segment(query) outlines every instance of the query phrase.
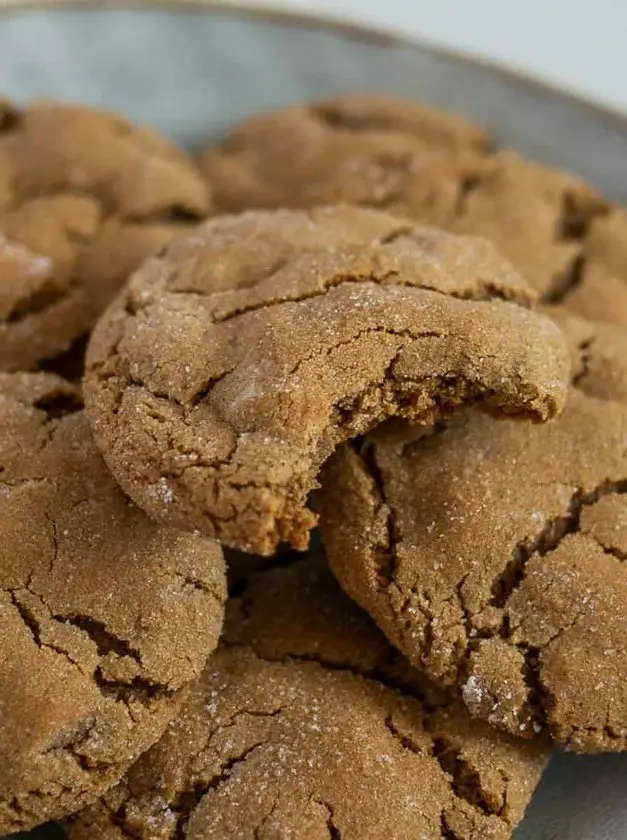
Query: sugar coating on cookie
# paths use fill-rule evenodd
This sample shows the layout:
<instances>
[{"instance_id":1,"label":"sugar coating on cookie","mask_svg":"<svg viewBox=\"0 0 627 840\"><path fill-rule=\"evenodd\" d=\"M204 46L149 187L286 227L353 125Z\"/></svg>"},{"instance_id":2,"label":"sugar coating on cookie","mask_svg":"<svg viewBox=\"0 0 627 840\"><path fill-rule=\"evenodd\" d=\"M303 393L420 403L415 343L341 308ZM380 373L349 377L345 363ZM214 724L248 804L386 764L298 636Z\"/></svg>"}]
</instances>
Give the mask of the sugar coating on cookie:
<instances>
[{"instance_id":1,"label":"sugar coating on cookie","mask_svg":"<svg viewBox=\"0 0 627 840\"><path fill-rule=\"evenodd\" d=\"M547 744L525 742L497 733L433 691L427 699L417 686L425 680L404 663L366 616L344 596L321 557L309 557L292 565L283 558L276 568L242 580L229 605L224 642L210 661L187 706L159 743L137 762L121 784L69 823L70 840L137 838L141 840L226 840L233 837L356 838L363 840L399 840L407 838L474 840L506 840L520 820L548 757Z\"/></svg>"},{"instance_id":2,"label":"sugar coating on cookie","mask_svg":"<svg viewBox=\"0 0 627 840\"><path fill-rule=\"evenodd\" d=\"M441 685L455 687L472 714L511 732L531 737L546 730L565 747L580 751L623 751L627 743L627 625L624 608L627 587L627 334L621 328L561 319L574 348L573 383L563 415L543 427L498 422L485 415L469 413L422 435L403 424L390 425L340 450L323 471L319 505L322 532L331 563L345 590L367 609L394 644Z\"/></svg>"},{"instance_id":3,"label":"sugar coating on cookie","mask_svg":"<svg viewBox=\"0 0 627 840\"><path fill-rule=\"evenodd\" d=\"M0 272L4 280L0 289L0 370L34 369L40 361L66 351L74 340L87 333L116 292L145 256L161 248L171 237L209 214L210 198L205 183L188 158L153 132L135 126L118 115L93 108L38 101L22 111L0 102Z\"/></svg>"},{"instance_id":4,"label":"sugar coating on cookie","mask_svg":"<svg viewBox=\"0 0 627 840\"><path fill-rule=\"evenodd\" d=\"M447 226L453 218L465 177L473 172L488 145L486 133L478 126L460 117L423 106L382 96L352 95L326 101L294 106L247 119L220 145L207 151L202 157L201 168L212 190L218 211L237 212L253 208L308 207L325 204L343 203L376 207L441 226Z\"/></svg>"},{"instance_id":5,"label":"sugar coating on cookie","mask_svg":"<svg viewBox=\"0 0 627 840\"><path fill-rule=\"evenodd\" d=\"M305 503L321 465L338 444L397 414L424 423L465 403L477 403L491 411L547 419L560 411L564 398L568 364L562 335L550 320L515 304L529 301L529 288L485 240L456 236L396 219L385 213L348 207L293 211L257 212L215 219L144 264L96 327L89 346L85 389L88 414L106 461L126 492L155 519L205 532L228 546L267 555L283 540L304 549L315 520Z\"/></svg>"},{"instance_id":6,"label":"sugar coating on cookie","mask_svg":"<svg viewBox=\"0 0 627 840\"><path fill-rule=\"evenodd\" d=\"M627 215L604 201L594 189L572 174L525 159L513 151L490 152L487 136L478 126L417 104L380 97L349 96L291 107L243 121L223 142L205 152L200 165L221 210L232 212L252 207L289 207L306 208L326 203L342 202L380 208L398 215L459 232L484 236L531 282L545 301L563 303L573 315L627 325Z\"/></svg>"},{"instance_id":7,"label":"sugar coating on cookie","mask_svg":"<svg viewBox=\"0 0 627 840\"><path fill-rule=\"evenodd\" d=\"M222 625L226 585L221 548L203 537L158 526L125 498L108 473L92 439L77 388L48 374L0 374L0 721L0 834L24 830L47 820L62 817L92 801L119 779L131 763L158 738L187 695L187 684L200 674L209 653L215 648Z\"/></svg>"}]
</instances>

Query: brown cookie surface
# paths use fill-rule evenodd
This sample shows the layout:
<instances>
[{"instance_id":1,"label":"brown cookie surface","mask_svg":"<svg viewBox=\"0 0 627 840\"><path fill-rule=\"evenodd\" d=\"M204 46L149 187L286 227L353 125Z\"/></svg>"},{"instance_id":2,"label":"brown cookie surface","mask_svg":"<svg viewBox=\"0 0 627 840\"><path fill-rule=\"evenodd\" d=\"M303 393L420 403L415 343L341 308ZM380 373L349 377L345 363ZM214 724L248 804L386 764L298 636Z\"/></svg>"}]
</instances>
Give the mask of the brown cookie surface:
<instances>
[{"instance_id":1,"label":"brown cookie surface","mask_svg":"<svg viewBox=\"0 0 627 840\"><path fill-rule=\"evenodd\" d=\"M485 236L509 259L547 300L561 300L575 283L575 273L581 270L582 243L593 220L607 210L606 205L592 189L574 176L527 160L512 151L498 153L484 160L478 168L460 203L453 227L457 231Z\"/></svg>"},{"instance_id":2,"label":"brown cookie surface","mask_svg":"<svg viewBox=\"0 0 627 840\"><path fill-rule=\"evenodd\" d=\"M532 283L546 302L561 302L573 315L627 325L627 214L607 203L589 186L573 175L528 160L509 150L489 154L486 136L478 127L411 103L386 99L348 96L341 99L292 107L245 121L220 145L207 151L200 163L208 183L215 187L219 207L232 212L252 207L309 207L326 203L342 202L381 208L415 220L490 239L507 259Z\"/></svg>"},{"instance_id":3,"label":"brown cookie surface","mask_svg":"<svg viewBox=\"0 0 627 840\"><path fill-rule=\"evenodd\" d=\"M123 782L73 820L68 829L72 840L134 838L156 840L256 837L262 840L279 837L360 840L408 840L419 837L428 840L506 840L520 820L547 759L546 745L519 741L472 721L466 713L433 694L427 702L414 683L422 681L386 642L368 618L340 590L321 557L310 557L290 566L282 559L275 569L247 578L229 604L225 638L216 655L211 659L187 706L159 743L137 762Z\"/></svg>"},{"instance_id":4,"label":"brown cookie surface","mask_svg":"<svg viewBox=\"0 0 627 840\"><path fill-rule=\"evenodd\" d=\"M310 207L316 205L344 203L384 208L399 215L413 217L427 223L446 226L453 217L464 177L473 170L489 142L483 130L461 118L425 107L380 96L349 96L331 100L292 107L248 119L220 146L207 152L202 158L201 167L212 190L219 212L237 212L253 208Z\"/></svg>"},{"instance_id":5,"label":"brown cookie surface","mask_svg":"<svg viewBox=\"0 0 627 840\"><path fill-rule=\"evenodd\" d=\"M0 721L0 836L66 815L92 801L120 778L136 757L158 739L187 696L187 684L201 672L208 654L215 648L222 625L226 585L221 549L214 543L199 536L157 526L125 498L109 474L93 442L77 388L50 374L0 374Z\"/></svg>"},{"instance_id":6,"label":"brown cookie surface","mask_svg":"<svg viewBox=\"0 0 627 840\"><path fill-rule=\"evenodd\" d=\"M0 290L0 370L28 369L67 350L73 341L87 333L104 308L143 258L207 215L211 206L207 188L188 158L154 133L135 126L120 116L93 108L38 102L21 111L6 105L0 107L0 272L4 278Z\"/></svg>"},{"instance_id":7,"label":"brown cookie surface","mask_svg":"<svg viewBox=\"0 0 627 840\"><path fill-rule=\"evenodd\" d=\"M581 751L623 751L627 742L627 657L625 616L627 535L627 334L622 329L573 321L564 323L574 349L573 383L563 415L544 427L498 422L484 415L468 414L423 435L397 422L339 451L323 471L319 501L322 532L332 566L346 591L368 610L391 641L439 683L457 688L471 713L505 730L529 736L546 730L564 746Z\"/></svg>"},{"instance_id":8,"label":"brown cookie surface","mask_svg":"<svg viewBox=\"0 0 627 840\"><path fill-rule=\"evenodd\" d=\"M546 419L561 410L568 368L562 336L551 321L509 301L528 301L529 289L486 241L452 235L408 223L381 212L351 208L319 208L308 212L278 211L219 218L172 245L164 255L145 264L98 324L90 342L85 389L87 410L99 444L112 471L130 496L156 520L202 530L228 546L268 554L283 540L303 549L315 520L305 503L322 463L341 441L362 433L393 414L424 422L463 403L480 403L489 410Z\"/></svg>"}]
</instances>

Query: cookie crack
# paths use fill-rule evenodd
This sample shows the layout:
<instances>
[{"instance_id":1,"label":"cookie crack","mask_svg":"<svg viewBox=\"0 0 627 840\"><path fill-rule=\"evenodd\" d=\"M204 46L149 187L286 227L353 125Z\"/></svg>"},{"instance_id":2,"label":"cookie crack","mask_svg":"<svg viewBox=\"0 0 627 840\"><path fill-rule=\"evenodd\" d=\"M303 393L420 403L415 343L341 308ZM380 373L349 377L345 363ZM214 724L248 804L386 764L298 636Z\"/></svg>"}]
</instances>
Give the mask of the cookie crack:
<instances>
[{"instance_id":1,"label":"cookie crack","mask_svg":"<svg viewBox=\"0 0 627 840\"><path fill-rule=\"evenodd\" d=\"M581 370L572 376L572 386L576 388L580 388L583 382L589 375L589 367L593 357L593 347L596 341L596 336L585 340L578 345L579 358L581 365Z\"/></svg>"},{"instance_id":2,"label":"cookie crack","mask_svg":"<svg viewBox=\"0 0 627 840\"><path fill-rule=\"evenodd\" d=\"M350 273L333 275L324 279L322 287L305 293L287 292L282 296L233 306L222 314L215 313L210 316L212 325L223 324L241 316L274 308L288 303L296 304L326 296L329 292L347 285L361 285L372 284L377 286L392 285L396 287L431 293L451 298L478 302L503 301L511 301L513 296L510 289L497 287L494 283L484 282L478 290L445 290L424 281L411 282L402 278L397 270L388 270L377 273L374 269L362 274ZM150 301L132 299L127 302L126 311L129 317L135 317L144 309L150 305ZM168 294L183 295L199 294L198 290L167 289ZM388 237L389 242L393 242L397 235L401 237L407 228L400 228ZM221 293L211 292L207 294L199 293L204 297L217 299ZM388 243L385 239L381 241L383 250ZM260 280L257 284L247 288L248 291L264 281ZM372 256L376 256L376 250Z\"/></svg>"},{"instance_id":3,"label":"cookie crack","mask_svg":"<svg viewBox=\"0 0 627 840\"><path fill-rule=\"evenodd\" d=\"M206 781L198 781L189 789L179 792L171 805L172 809L178 816L173 835L173 840L185 840L189 821L205 796L212 790L217 790L230 778L237 768L245 763L251 755L264 745L260 742L245 749L238 755L225 761L219 771Z\"/></svg>"},{"instance_id":4,"label":"cookie crack","mask_svg":"<svg viewBox=\"0 0 627 840\"><path fill-rule=\"evenodd\" d=\"M486 817L495 816L501 817L505 802L502 796L500 802L492 801L488 794L483 790L479 773L468 761L464 759L458 746L451 740L439 734L434 737L432 754L446 775L450 778L453 792L457 798L463 800Z\"/></svg>"},{"instance_id":5,"label":"cookie crack","mask_svg":"<svg viewBox=\"0 0 627 840\"><path fill-rule=\"evenodd\" d=\"M276 801L268 813L263 819L260 824L254 827L253 834L254 840L261 840L262 836L261 833L273 816L276 810L278 804Z\"/></svg>"},{"instance_id":6,"label":"cookie crack","mask_svg":"<svg viewBox=\"0 0 627 840\"><path fill-rule=\"evenodd\" d=\"M599 205L586 207L578 204L576 195L567 189L562 196L561 208L554 236L556 242L574 242L579 244L579 252L563 272L552 278L551 285L548 291L543 297L543 302L551 304L563 304L572 293L581 286L585 275L587 264L587 259L584 252L584 244L593 221L609 212L607 205Z\"/></svg>"},{"instance_id":7,"label":"cookie crack","mask_svg":"<svg viewBox=\"0 0 627 840\"><path fill-rule=\"evenodd\" d=\"M137 664L142 665L141 655L138 649L132 647L128 641L117 636L108 629L104 623L84 614L71 614L67 615L53 615L54 619L60 622L72 625L87 635L95 645L99 657L105 657L112 653L120 657L131 657Z\"/></svg>"},{"instance_id":8,"label":"cookie crack","mask_svg":"<svg viewBox=\"0 0 627 840\"><path fill-rule=\"evenodd\" d=\"M583 254L578 254L562 272L552 278L550 289L542 296L542 302L551 305L555 305L564 304L572 293L582 285L585 273L587 261Z\"/></svg>"},{"instance_id":9,"label":"cookie crack","mask_svg":"<svg viewBox=\"0 0 627 840\"><path fill-rule=\"evenodd\" d=\"M533 539L519 543L515 548L505 570L495 577L491 587L492 596L488 604L505 610L514 592L519 588L525 577L526 565L535 556L544 556L557 549L566 536L580 531L581 517L583 509L594 504L606 495L627 493L627 479L616 481L605 481L585 494L579 487L572 495L565 514L548 521L540 532Z\"/></svg>"},{"instance_id":10,"label":"cookie crack","mask_svg":"<svg viewBox=\"0 0 627 840\"><path fill-rule=\"evenodd\" d=\"M334 351L359 341L366 335L379 334L390 336L401 339L419 340L425 338L447 338L446 334L437 330L414 331L410 330L396 330L386 327L370 327L358 331L347 339L336 343L326 348L323 354L314 352L300 359L294 367L289 370L288 375L292 376L298 373L300 367L323 356L330 356ZM404 345L400 345L380 382L381 385L391 377L393 366L398 360L398 355L402 350Z\"/></svg>"},{"instance_id":11,"label":"cookie crack","mask_svg":"<svg viewBox=\"0 0 627 840\"><path fill-rule=\"evenodd\" d=\"M468 202L472 193L480 187L483 183L483 179L479 173L474 173L462 177L458 180L456 201L453 213L454 219L460 219L466 213L468 206Z\"/></svg>"},{"instance_id":12,"label":"cookie crack","mask_svg":"<svg viewBox=\"0 0 627 840\"><path fill-rule=\"evenodd\" d=\"M72 295L76 288L76 282L70 282L65 286L60 286L53 277L28 294L15 301L5 320L7 324L13 325L29 317L33 317L53 307Z\"/></svg>"},{"instance_id":13,"label":"cookie crack","mask_svg":"<svg viewBox=\"0 0 627 840\"><path fill-rule=\"evenodd\" d=\"M49 479L44 476L21 478L16 478L10 479L1 477L5 471L4 467L0 466L0 494L3 488L9 491L15 489L30 485L43 485L48 483Z\"/></svg>"},{"instance_id":14,"label":"cookie crack","mask_svg":"<svg viewBox=\"0 0 627 840\"><path fill-rule=\"evenodd\" d=\"M78 668L82 673L82 668L79 662L72 658L66 650L54 644L42 641L42 631L41 626L37 618L31 609L24 603L20 600L19 595L20 589L8 591L12 604L15 608L33 640L36 646L41 650L47 649L64 657L72 666ZM39 600L43 606L45 606L41 598L26 585L23 590Z\"/></svg>"},{"instance_id":15,"label":"cookie crack","mask_svg":"<svg viewBox=\"0 0 627 840\"><path fill-rule=\"evenodd\" d=\"M311 801L312 801L321 807L327 812L326 823L328 834L330 840L341 840L342 836L341 831L335 822L335 816L333 807L331 806L329 802L318 798L312 797Z\"/></svg>"},{"instance_id":16,"label":"cookie crack","mask_svg":"<svg viewBox=\"0 0 627 840\"><path fill-rule=\"evenodd\" d=\"M99 690L104 697L115 702L120 702L129 708L136 702L149 709L154 703L174 696L177 692L164 683L154 682L144 677L136 676L130 680L113 680L104 676L101 666L98 666L94 673L94 680Z\"/></svg>"},{"instance_id":17,"label":"cookie crack","mask_svg":"<svg viewBox=\"0 0 627 840\"><path fill-rule=\"evenodd\" d=\"M433 756L432 750L426 751L408 735L400 731L396 726L393 721L392 715L388 715L384 720L384 725L390 733L395 741L400 744L401 748L420 756Z\"/></svg>"},{"instance_id":18,"label":"cookie crack","mask_svg":"<svg viewBox=\"0 0 627 840\"><path fill-rule=\"evenodd\" d=\"M193 575L175 571L172 575L182 581L183 586L203 593L210 596L219 603L223 603L224 599L219 594L212 585L198 577Z\"/></svg>"},{"instance_id":19,"label":"cookie crack","mask_svg":"<svg viewBox=\"0 0 627 840\"><path fill-rule=\"evenodd\" d=\"M400 539L397 524L397 520L386 496L385 481L376 456L376 444L356 440L350 442L351 448L355 454L361 461L364 472L371 477L378 497L378 502L374 514L375 520L381 513L385 513L385 539L384 543L378 542L374 547L376 572L379 590L383 592L393 584L397 568L397 557L396 546Z\"/></svg>"},{"instance_id":20,"label":"cookie crack","mask_svg":"<svg viewBox=\"0 0 627 840\"><path fill-rule=\"evenodd\" d=\"M47 422L58 420L73 414L77 413L83 409L83 400L77 388L63 387L50 390L38 399L34 401L33 406L35 409L43 412L47 415Z\"/></svg>"},{"instance_id":21,"label":"cookie crack","mask_svg":"<svg viewBox=\"0 0 627 840\"><path fill-rule=\"evenodd\" d=\"M541 678L541 669L540 662L541 648L520 643L516 647L523 656L522 675L527 691L527 699L519 714L521 730L523 733L531 728L535 736L539 736L546 729L551 709L554 702L554 698L544 684Z\"/></svg>"},{"instance_id":22,"label":"cookie crack","mask_svg":"<svg viewBox=\"0 0 627 840\"><path fill-rule=\"evenodd\" d=\"M587 533L585 535L594 540L594 541L603 552L605 554L613 557L621 562L627 561L627 551L625 551L616 546L608 546L597 536L591 533Z\"/></svg>"},{"instance_id":23,"label":"cookie crack","mask_svg":"<svg viewBox=\"0 0 627 840\"><path fill-rule=\"evenodd\" d=\"M72 626L83 633L94 643L97 653L101 660L112 654L119 657L128 657L142 667L141 652L132 647L129 642L110 632L104 624L89 616L78 614L65 615L53 613L40 595L27 587L26 590L39 601L49 614L51 621ZM123 702L128 708L134 701L148 707L155 701L173 696L177 692L166 684L153 681L146 677L139 675L125 681L108 679L104 674L100 663L90 675L103 696L116 702ZM39 645L49 647L63 655L83 673L86 673L83 665L71 657L67 651L52 645L41 643L41 628L37 622L38 635L34 638ZM32 620L37 620L29 611Z\"/></svg>"},{"instance_id":24,"label":"cookie crack","mask_svg":"<svg viewBox=\"0 0 627 840\"><path fill-rule=\"evenodd\" d=\"M412 289L418 292L427 292L450 298L480 302L486 302L494 300L508 301L512 298L509 290L496 288L493 284L487 283L478 290L472 291L462 290L444 291L438 287L424 282L414 283L402 280L397 270L392 270L377 274L373 272L362 275L337 275L325 281L323 287L305 294L296 294L243 306L227 314L213 319L213 324L222 324L242 315L269 309L288 303L300 303L326 296L330 291L335 290L347 285L361 285L372 284L378 286L385 286L389 280L396 278L395 282L388 284L398 288Z\"/></svg>"},{"instance_id":25,"label":"cookie crack","mask_svg":"<svg viewBox=\"0 0 627 840\"><path fill-rule=\"evenodd\" d=\"M557 240L583 242L586 238L595 219L609 214L609 207L604 204L600 204L585 207L578 204L577 197L572 191L568 190L563 193L560 214L555 235Z\"/></svg>"},{"instance_id":26,"label":"cookie crack","mask_svg":"<svg viewBox=\"0 0 627 840\"><path fill-rule=\"evenodd\" d=\"M441 840L466 840L451 828L448 822L445 812L442 812L440 819L440 830Z\"/></svg>"}]
</instances>

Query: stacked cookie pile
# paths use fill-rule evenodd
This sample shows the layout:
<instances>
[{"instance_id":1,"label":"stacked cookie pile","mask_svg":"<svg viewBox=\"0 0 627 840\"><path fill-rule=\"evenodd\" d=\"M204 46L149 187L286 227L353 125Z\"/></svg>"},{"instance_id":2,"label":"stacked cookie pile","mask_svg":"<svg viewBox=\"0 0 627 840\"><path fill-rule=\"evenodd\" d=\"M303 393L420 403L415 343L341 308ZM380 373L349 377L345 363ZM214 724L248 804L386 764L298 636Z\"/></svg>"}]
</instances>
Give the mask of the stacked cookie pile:
<instances>
[{"instance_id":1,"label":"stacked cookie pile","mask_svg":"<svg viewBox=\"0 0 627 840\"><path fill-rule=\"evenodd\" d=\"M481 128L413 104L355 96L252 118L196 164L153 133L108 113L48 103L0 106L0 834L58 819L71 839L289 838L506 840L520 821L555 744L584 753L627 749L626 575L627 522L627 215L575 178L493 148ZM308 548L317 525L325 548Z\"/></svg>"}]
</instances>

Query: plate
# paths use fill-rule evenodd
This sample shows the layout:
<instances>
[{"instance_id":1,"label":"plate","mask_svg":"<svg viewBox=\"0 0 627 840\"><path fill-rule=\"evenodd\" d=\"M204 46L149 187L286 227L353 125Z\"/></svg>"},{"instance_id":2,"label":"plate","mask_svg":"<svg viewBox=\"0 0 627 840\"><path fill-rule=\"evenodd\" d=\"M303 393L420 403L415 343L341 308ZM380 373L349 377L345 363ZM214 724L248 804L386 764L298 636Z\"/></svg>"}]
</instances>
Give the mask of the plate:
<instances>
[{"instance_id":1,"label":"plate","mask_svg":"<svg viewBox=\"0 0 627 840\"><path fill-rule=\"evenodd\" d=\"M627 118L566 93L473 58L440 51L376 30L333 23L318 18L186 0L104 3L57 0L53 3L0 2L0 74L2 93L20 101L42 96L114 108L152 126L193 151L226 133L238 120L255 112L305 99L365 88L417 99L450 109L487 124L500 144L511 146L536 159L573 170L593 183L609 198L627 203ZM624 840L627 835L627 755L581 757L556 753L514 840ZM18 836L32 840L59 840L61 835L52 827Z\"/></svg>"}]
</instances>

